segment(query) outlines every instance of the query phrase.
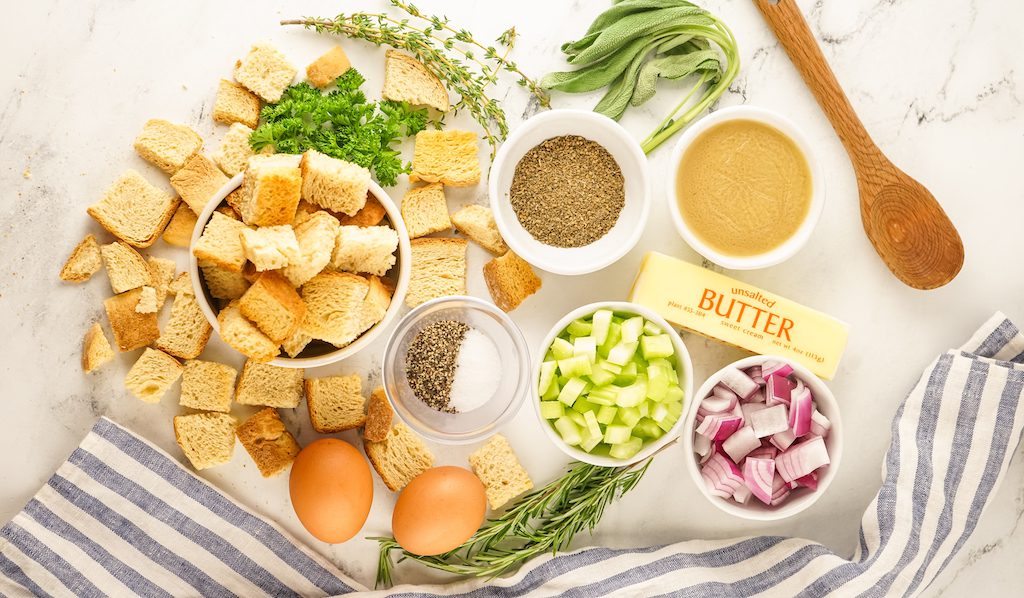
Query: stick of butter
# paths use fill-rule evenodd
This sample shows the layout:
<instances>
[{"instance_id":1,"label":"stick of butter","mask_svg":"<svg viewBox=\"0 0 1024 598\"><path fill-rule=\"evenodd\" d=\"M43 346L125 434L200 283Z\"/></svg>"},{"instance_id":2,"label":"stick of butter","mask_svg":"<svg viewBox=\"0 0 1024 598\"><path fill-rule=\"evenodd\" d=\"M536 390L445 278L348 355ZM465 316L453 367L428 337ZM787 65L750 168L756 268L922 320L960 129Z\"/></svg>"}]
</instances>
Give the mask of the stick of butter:
<instances>
[{"instance_id":1,"label":"stick of butter","mask_svg":"<svg viewBox=\"0 0 1024 598\"><path fill-rule=\"evenodd\" d=\"M773 354L789 358L804 365L818 376L831 381L847 343L848 327L843 322L779 296L704 268L655 252L645 255L628 300L654 310L675 325L757 354Z\"/></svg>"}]
</instances>

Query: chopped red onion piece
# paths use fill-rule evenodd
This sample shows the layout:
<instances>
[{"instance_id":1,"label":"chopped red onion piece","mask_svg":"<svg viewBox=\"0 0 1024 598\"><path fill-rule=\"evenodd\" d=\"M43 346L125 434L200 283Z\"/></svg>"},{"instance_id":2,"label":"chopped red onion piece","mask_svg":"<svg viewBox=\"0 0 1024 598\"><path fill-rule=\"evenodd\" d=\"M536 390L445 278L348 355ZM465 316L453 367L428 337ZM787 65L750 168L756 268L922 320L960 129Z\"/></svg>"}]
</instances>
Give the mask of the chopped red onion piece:
<instances>
[{"instance_id":1,"label":"chopped red onion piece","mask_svg":"<svg viewBox=\"0 0 1024 598\"><path fill-rule=\"evenodd\" d=\"M752 458L748 457L744 462L743 471L743 477L745 485L755 497L766 505L771 503L773 494L773 481L775 477L775 462L770 459Z\"/></svg>"},{"instance_id":2,"label":"chopped red onion piece","mask_svg":"<svg viewBox=\"0 0 1024 598\"><path fill-rule=\"evenodd\" d=\"M783 377L787 377L793 374L794 371L791 365L782 362L770 361L766 361L761 367L763 377L767 380L770 376L775 375Z\"/></svg>"},{"instance_id":3,"label":"chopped red onion piece","mask_svg":"<svg viewBox=\"0 0 1024 598\"><path fill-rule=\"evenodd\" d=\"M723 450L734 462L738 463L752 451L760 447L760 441L755 435L753 430L750 426L746 426L739 429L723 442L722 446Z\"/></svg>"},{"instance_id":4,"label":"chopped red onion piece","mask_svg":"<svg viewBox=\"0 0 1024 598\"><path fill-rule=\"evenodd\" d=\"M804 388L801 392L793 394L790 405L789 416L789 425L795 437L800 437L805 435L810 431L812 419L812 413L813 407L811 394L809 389Z\"/></svg>"},{"instance_id":5,"label":"chopped red onion piece","mask_svg":"<svg viewBox=\"0 0 1024 598\"><path fill-rule=\"evenodd\" d=\"M759 389L759 385L743 372L734 367L730 367L723 370L720 382L724 386L738 395L741 399L745 399L751 396Z\"/></svg>"},{"instance_id":6,"label":"chopped red onion piece","mask_svg":"<svg viewBox=\"0 0 1024 598\"><path fill-rule=\"evenodd\" d=\"M770 436L770 443L780 451L785 451L793 444L796 438L791 429L788 429Z\"/></svg>"},{"instance_id":7,"label":"chopped red onion piece","mask_svg":"<svg viewBox=\"0 0 1024 598\"><path fill-rule=\"evenodd\" d=\"M709 454L711 450L711 440L707 437L700 434L695 434L693 443L695 452L696 452L702 457L703 457Z\"/></svg>"},{"instance_id":8,"label":"chopped red onion piece","mask_svg":"<svg viewBox=\"0 0 1024 598\"><path fill-rule=\"evenodd\" d=\"M776 506L784 501L790 493L790 490L784 480L776 473L773 479L771 505Z\"/></svg>"},{"instance_id":9,"label":"chopped red onion piece","mask_svg":"<svg viewBox=\"0 0 1024 598\"><path fill-rule=\"evenodd\" d=\"M738 399L734 394L730 393L731 396L722 397L715 395L706 398L699 404L698 412L704 415L725 413L729 411L738 403Z\"/></svg>"},{"instance_id":10,"label":"chopped red onion piece","mask_svg":"<svg viewBox=\"0 0 1024 598\"><path fill-rule=\"evenodd\" d=\"M796 479L790 484L795 484L796 487L805 487L813 491L817 489L818 481L818 476L816 472L811 472L810 474Z\"/></svg>"},{"instance_id":11,"label":"chopped red onion piece","mask_svg":"<svg viewBox=\"0 0 1024 598\"><path fill-rule=\"evenodd\" d=\"M743 418L730 415L707 415L697 428L696 432L709 438L715 440L724 440L734 433L742 424Z\"/></svg>"},{"instance_id":12,"label":"chopped red onion piece","mask_svg":"<svg viewBox=\"0 0 1024 598\"><path fill-rule=\"evenodd\" d=\"M733 391L725 387L720 384L718 384L712 388L712 396L720 398L727 398L730 400L730 404L733 402L738 400L740 398Z\"/></svg>"},{"instance_id":13,"label":"chopped red onion piece","mask_svg":"<svg viewBox=\"0 0 1024 598\"><path fill-rule=\"evenodd\" d=\"M775 460L777 470L784 480L789 482L807 475L819 468L830 463L828 454L823 438L815 437L811 440L802 442L793 446L779 455Z\"/></svg>"},{"instance_id":14,"label":"chopped red onion piece","mask_svg":"<svg viewBox=\"0 0 1024 598\"><path fill-rule=\"evenodd\" d=\"M769 405L783 404L790 405L794 384L787 378L776 375L773 375L766 378L766 386L765 388L766 402Z\"/></svg>"},{"instance_id":15,"label":"chopped red onion piece","mask_svg":"<svg viewBox=\"0 0 1024 598\"><path fill-rule=\"evenodd\" d=\"M749 421L751 413L767 408L767 405L764 403L740 403L741 412L743 416L745 421Z\"/></svg>"},{"instance_id":16,"label":"chopped red onion piece","mask_svg":"<svg viewBox=\"0 0 1024 598\"><path fill-rule=\"evenodd\" d=\"M745 370L745 372L753 381L759 385L764 385L765 381L762 372L761 366L753 366Z\"/></svg>"},{"instance_id":17,"label":"chopped red onion piece","mask_svg":"<svg viewBox=\"0 0 1024 598\"><path fill-rule=\"evenodd\" d=\"M789 427L787 409L785 405L777 405L751 413L750 418L750 424L753 428L755 433L758 438L763 438L788 429Z\"/></svg>"},{"instance_id":18,"label":"chopped red onion piece","mask_svg":"<svg viewBox=\"0 0 1024 598\"><path fill-rule=\"evenodd\" d=\"M763 388L761 388L750 397L746 399L747 402L752 403L766 403L766 396Z\"/></svg>"},{"instance_id":19,"label":"chopped red onion piece","mask_svg":"<svg viewBox=\"0 0 1024 598\"><path fill-rule=\"evenodd\" d=\"M720 453L716 452L702 467L701 474L711 493L722 498L730 498L737 488L744 483L739 469L735 464Z\"/></svg>"},{"instance_id":20,"label":"chopped red onion piece","mask_svg":"<svg viewBox=\"0 0 1024 598\"><path fill-rule=\"evenodd\" d=\"M811 422L810 433L819 436L825 436L828 431L830 430L831 424L827 417L822 414L818 411L814 410L811 416Z\"/></svg>"},{"instance_id":21,"label":"chopped red onion piece","mask_svg":"<svg viewBox=\"0 0 1024 598\"><path fill-rule=\"evenodd\" d=\"M751 496L750 490L744 485L740 485L734 492L732 496L733 500L741 504L747 504Z\"/></svg>"},{"instance_id":22,"label":"chopped red onion piece","mask_svg":"<svg viewBox=\"0 0 1024 598\"><path fill-rule=\"evenodd\" d=\"M779 452L777 448L770 445L766 446L762 445L762 446L750 452L747 456L748 459L753 458L760 458L773 459L777 456Z\"/></svg>"}]
</instances>

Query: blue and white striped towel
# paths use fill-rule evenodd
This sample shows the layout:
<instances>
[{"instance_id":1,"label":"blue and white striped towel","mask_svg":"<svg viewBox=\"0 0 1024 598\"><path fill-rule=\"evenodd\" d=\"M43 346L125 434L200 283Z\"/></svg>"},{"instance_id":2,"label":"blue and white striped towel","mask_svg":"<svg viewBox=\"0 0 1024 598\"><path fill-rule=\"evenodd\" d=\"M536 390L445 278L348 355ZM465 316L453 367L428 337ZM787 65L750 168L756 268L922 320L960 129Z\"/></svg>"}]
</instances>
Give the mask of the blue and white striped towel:
<instances>
[{"instance_id":1,"label":"blue and white striped towel","mask_svg":"<svg viewBox=\"0 0 1024 598\"><path fill-rule=\"evenodd\" d=\"M910 596L921 593L964 545L1006 470L1024 425L1019 406L1024 387L1024 335L999 313L960 350L946 352L931 365L895 415L881 489L862 519L859 548L849 560L814 542L780 537L685 542L641 549L592 548L533 560L514 575L486 584L474 579L443 586L398 586L387 593L403 596L593 596L614 594L633 596ZM366 590L273 524L245 509L190 473L159 449L104 418L28 506L0 531L0 595L215 595L329 595Z\"/></svg>"}]
</instances>

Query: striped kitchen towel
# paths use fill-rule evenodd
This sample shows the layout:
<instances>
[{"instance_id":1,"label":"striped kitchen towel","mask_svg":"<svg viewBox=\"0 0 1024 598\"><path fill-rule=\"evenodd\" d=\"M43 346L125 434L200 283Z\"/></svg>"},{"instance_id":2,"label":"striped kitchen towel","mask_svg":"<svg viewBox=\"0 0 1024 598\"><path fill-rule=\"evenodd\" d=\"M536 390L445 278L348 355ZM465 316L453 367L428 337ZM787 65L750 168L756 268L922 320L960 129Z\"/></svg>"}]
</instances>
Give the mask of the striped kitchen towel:
<instances>
[{"instance_id":1,"label":"striped kitchen towel","mask_svg":"<svg viewBox=\"0 0 1024 598\"><path fill-rule=\"evenodd\" d=\"M486 583L476 579L438 586L400 586L374 594L410 597L452 596L798 596L912 596L920 593L962 548L998 485L1020 440L1024 419L1018 406L1024 389L1024 335L999 313L960 350L949 351L934 361L896 413L880 491L862 519L859 545L852 557L847 559L812 541L772 536L710 541L691 541L639 549L591 548L532 560L512 576ZM273 524L245 509L187 471L168 455L104 418L26 508L0 531L0 595L81 595L291 595L318 596L366 590Z\"/></svg>"}]
</instances>

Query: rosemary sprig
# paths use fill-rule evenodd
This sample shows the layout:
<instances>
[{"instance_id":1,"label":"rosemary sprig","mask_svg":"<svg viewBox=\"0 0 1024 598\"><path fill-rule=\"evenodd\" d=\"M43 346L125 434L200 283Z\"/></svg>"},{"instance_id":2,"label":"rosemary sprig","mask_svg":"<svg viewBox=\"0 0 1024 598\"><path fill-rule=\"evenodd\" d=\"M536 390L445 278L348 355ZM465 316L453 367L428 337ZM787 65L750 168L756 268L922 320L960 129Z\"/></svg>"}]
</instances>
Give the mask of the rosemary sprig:
<instances>
[{"instance_id":1,"label":"rosemary sprig","mask_svg":"<svg viewBox=\"0 0 1024 598\"><path fill-rule=\"evenodd\" d=\"M390 4L404 13L403 18L395 18L383 13L342 13L333 19L311 18L281 21L281 25L299 25L316 30L363 40L379 46L384 45L409 52L460 97L453 110L466 109L483 130L484 136L491 148L492 159L500 142L507 136L508 128L506 116L498 101L487 94L488 87L498 82L498 73L504 71L516 74L518 84L531 92L545 108L549 106L548 93L520 70L516 63L507 58L517 36L513 27L500 35L496 42L506 49L501 54L496 47L479 42L468 30L453 27L448 18L424 14L415 5L399 0L389 0ZM412 23L421 22L421 27Z\"/></svg>"},{"instance_id":2,"label":"rosemary sprig","mask_svg":"<svg viewBox=\"0 0 1024 598\"><path fill-rule=\"evenodd\" d=\"M399 561L410 559L432 568L459 575L493 578L536 556L549 552L553 554L565 550L580 531L594 529L609 504L635 487L651 463L651 458L638 464L612 468L580 463L573 466L561 477L521 498L500 516L487 522L465 543L451 552L435 556L420 556L404 551L392 537L368 538L379 542L377 586L390 586L392 581L393 551L401 551Z\"/></svg>"}]
</instances>

